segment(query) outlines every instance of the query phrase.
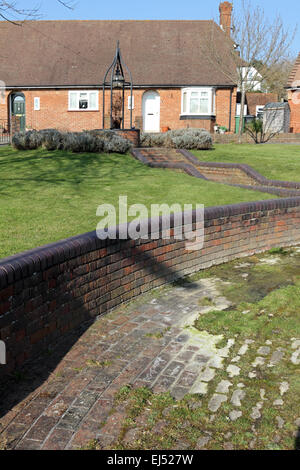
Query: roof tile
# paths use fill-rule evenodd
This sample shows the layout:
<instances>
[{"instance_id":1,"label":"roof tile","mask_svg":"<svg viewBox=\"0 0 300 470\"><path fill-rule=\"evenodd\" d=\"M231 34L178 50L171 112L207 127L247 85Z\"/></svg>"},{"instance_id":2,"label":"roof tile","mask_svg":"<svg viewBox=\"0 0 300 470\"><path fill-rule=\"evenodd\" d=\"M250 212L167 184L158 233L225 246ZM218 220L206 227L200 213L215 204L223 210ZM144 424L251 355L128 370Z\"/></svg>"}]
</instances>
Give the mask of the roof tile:
<instances>
[{"instance_id":1,"label":"roof tile","mask_svg":"<svg viewBox=\"0 0 300 470\"><path fill-rule=\"evenodd\" d=\"M220 85L231 85L235 84L214 60L207 56L207 39L213 30L216 47L224 57L232 47L232 42L214 21L26 21L20 27L1 20L0 25L0 41L3 45L0 66L0 77L8 87L42 86L47 87L98 86L102 84L105 72L113 60L117 40L119 40L123 58L132 72L134 85L143 86ZM230 63L230 54L226 55Z\"/></svg>"}]
</instances>

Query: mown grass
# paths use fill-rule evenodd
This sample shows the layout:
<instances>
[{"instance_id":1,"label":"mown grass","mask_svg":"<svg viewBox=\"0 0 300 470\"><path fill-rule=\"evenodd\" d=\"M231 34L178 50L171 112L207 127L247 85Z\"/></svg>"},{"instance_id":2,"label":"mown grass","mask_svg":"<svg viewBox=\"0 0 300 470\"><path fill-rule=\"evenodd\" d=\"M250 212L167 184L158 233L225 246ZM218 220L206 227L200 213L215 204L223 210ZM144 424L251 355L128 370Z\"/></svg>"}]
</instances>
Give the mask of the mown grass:
<instances>
[{"instance_id":1,"label":"mown grass","mask_svg":"<svg viewBox=\"0 0 300 470\"><path fill-rule=\"evenodd\" d=\"M118 209L119 195L128 195L128 204L145 204L149 210L151 204L204 204L210 206L255 200L268 199L270 195L200 180L187 175L169 170L148 168L129 155L107 154L74 154L60 151L50 152L43 150L20 152L7 146L0 149L0 258L86 232L95 230L100 219L96 217L97 206L104 203L112 204Z\"/></svg>"},{"instance_id":2,"label":"mown grass","mask_svg":"<svg viewBox=\"0 0 300 470\"><path fill-rule=\"evenodd\" d=\"M244 144L240 145L234 144L215 144L213 150L207 151L194 151L193 153L202 161L236 163L241 163L250 165L257 171L266 177L270 179L293 181L300 182L300 146L296 145L280 145L276 144L258 145Z\"/></svg>"}]
</instances>

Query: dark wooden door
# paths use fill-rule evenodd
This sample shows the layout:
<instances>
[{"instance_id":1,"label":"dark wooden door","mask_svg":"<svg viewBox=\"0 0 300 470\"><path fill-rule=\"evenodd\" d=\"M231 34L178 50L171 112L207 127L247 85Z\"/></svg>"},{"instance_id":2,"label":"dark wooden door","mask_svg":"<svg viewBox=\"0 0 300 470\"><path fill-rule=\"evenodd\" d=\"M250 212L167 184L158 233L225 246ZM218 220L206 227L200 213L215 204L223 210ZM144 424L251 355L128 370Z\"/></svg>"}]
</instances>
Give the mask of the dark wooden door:
<instances>
[{"instance_id":1,"label":"dark wooden door","mask_svg":"<svg viewBox=\"0 0 300 470\"><path fill-rule=\"evenodd\" d=\"M20 127L20 131L24 131L26 127L26 110L25 99L24 95L16 95L12 97L12 115L13 121L14 121L18 122Z\"/></svg>"}]
</instances>

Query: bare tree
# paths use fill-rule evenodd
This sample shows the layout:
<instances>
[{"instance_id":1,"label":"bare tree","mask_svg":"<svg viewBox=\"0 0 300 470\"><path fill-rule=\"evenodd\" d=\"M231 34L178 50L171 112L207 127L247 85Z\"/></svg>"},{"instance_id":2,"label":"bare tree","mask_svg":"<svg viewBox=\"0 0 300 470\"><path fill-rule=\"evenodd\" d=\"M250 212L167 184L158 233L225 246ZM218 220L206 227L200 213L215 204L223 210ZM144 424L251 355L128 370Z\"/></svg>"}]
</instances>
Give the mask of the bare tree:
<instances>
[{"instance_id":1,"label":"bare tree","mask_svg":"<svg viewBox=\"0 0 300 470\"><path fill-rule=\"evenodd\" d=\"M26 20L30 20L37 19L41 18L41 6L39 5L33 8L29 9L23 8L19 6L20 2L16 1L10 1L0 0L0 17L4 20L8 21L16 25L20 25L22 21ZM75 2L71 1L55 0L63 6L69 9L74 9L74 3Z\"/></svg>"},{"instance_id":2,"label":"bare tree","mask_svg":"<svg viewBox=\"0 0 300 470\"><path fill-rule=\"evenodd\" d=\"M279 100L283 100L287 99L287 95L286 84L290 75L292 69L297 58L291 58L287 57L289 58L285 58L277 64L271 67L268 75L265 80L265 84L268 92L275 93L278 95Z\"/></svg>"},{"instance_id":3,"label":"bare tree","mask_svg":"<svg viewBox=\"0 0 300 470\"><path fill-rule=\"evenodd\" d=\"M224 42L222 48L218 47L220 43L216 26L211 27L211 33L205 42L206 53L209 59L216 64L227 78L236 83L241 94L241 101L239 131L238 130L240 143L243 131L244 111L246 100L246 93L262 88L268 91L268 84L274 80L274 71L285 60L289 53L289 49L294 38L296 30L292 31L285 28L282 20L279 16L273 19L266 15L261 7L252 5L248 0L241 0L238 14L234 12L230 37ZM224 53L224 44L226 45L226 53Z\"/></svg>"}]
</instances>

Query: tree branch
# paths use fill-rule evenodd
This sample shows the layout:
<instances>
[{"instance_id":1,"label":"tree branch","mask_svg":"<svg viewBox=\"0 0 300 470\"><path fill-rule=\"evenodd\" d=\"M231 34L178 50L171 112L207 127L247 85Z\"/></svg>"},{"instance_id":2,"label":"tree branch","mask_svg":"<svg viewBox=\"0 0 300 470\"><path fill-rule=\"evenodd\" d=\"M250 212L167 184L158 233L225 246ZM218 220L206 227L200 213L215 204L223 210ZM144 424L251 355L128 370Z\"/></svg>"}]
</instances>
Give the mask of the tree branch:
<instances>
[{"instance_id":1,"label":"tree branch","mask_svg":"<svg viewBox=\"0 0 300 470\"><path fill-rule=\"evenodd\" d=\"M71 10L74 10L75 6L73 1L68 1L68 2L61 0L57 0L60 4L67 8Z\"/></svg>"},{"instance_id":2,"label":"tree branch","mask_svg":"<svg viewBox=\"0 0 300 470\"><path fill-rule=\"evenodd\" d=\"M0 17L9 22L15 25L20 26L23 21L28 20L32 20L41 18L41 7L37 6L36 8L28 9L18 8L18 1L12 1L0 0ZM57 0L62 6L71 10L75 9L75 5L74 1Z\"/></svg>"}]
</instances>

